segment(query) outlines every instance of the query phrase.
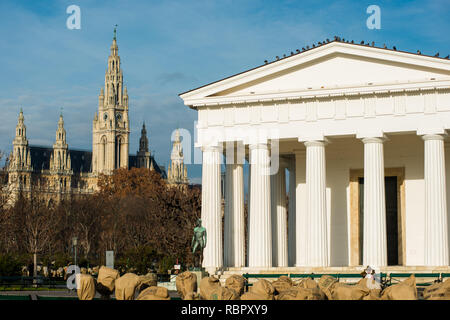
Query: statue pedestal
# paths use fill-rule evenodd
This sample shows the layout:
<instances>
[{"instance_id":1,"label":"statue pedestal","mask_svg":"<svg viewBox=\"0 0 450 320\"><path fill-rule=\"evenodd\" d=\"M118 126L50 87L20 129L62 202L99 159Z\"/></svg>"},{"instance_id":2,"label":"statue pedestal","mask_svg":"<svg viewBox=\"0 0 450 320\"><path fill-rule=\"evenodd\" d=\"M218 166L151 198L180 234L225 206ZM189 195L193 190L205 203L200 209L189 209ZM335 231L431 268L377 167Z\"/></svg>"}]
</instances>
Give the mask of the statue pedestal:
<instances>
[{"instance_id":1,"label":"statue pedestal","mask_svg":"<svg viewBox=\"0 0 450 320\"><path fill-rule=\"evenodd\" d=\"M200 280L201 282L202 278L207 277L209 276L207 272L206 272L204 268L200 268L196 267L189 271L196 275L197 279L197 292L199 292L200 284Z\"/></svg>"}]
</instances>

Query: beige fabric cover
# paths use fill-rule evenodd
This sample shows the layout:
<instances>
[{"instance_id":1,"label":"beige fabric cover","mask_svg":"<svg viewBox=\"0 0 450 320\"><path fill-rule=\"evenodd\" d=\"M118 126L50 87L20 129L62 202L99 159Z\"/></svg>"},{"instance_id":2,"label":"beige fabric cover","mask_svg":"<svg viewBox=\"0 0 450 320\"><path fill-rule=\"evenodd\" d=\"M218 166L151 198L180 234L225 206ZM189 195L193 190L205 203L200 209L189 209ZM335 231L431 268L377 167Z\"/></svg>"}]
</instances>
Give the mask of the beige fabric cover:
<instances>
[{"instance_id":1,"label":"beige fabric cover","mask_svg":"<svg viewBox=\"0 0 450 320\"><path fill-rule=\"evenodd\" d=\"M197 291L197 275L188 271L185 271L177 276L176 279L176 285L177 291L180 296L183 300L187 300L186 298L189 294L189 297Z\"/></svg>"},{"instance_id":2,"label":"beige fabric cover","mask_svg":"<svg viewBox=\"0 0 450 320\"><path fill-rule=\"evenodd\" d=\"M277 294L282 292L288 290L292 289L293 285L293 284L292 280L288 277L286 276L282 276L278 279L272 282L272 284Z\"/></svg>"},{"instance_id":3,"label":"beige fabric cover","mask_svg":"<svg viewBox=\"0 0 450 320\"><path fill-rule=\"evenodd\" d=\"M282 292L277 296L277 300L324 300L327 298L319 288L311 288L293 287L292 289L286 290Z\"/></svg>"},{"instance_id":4,"label":"beige fabric cover","mask_svg":"<svg viewBox=\"0 0 450 320\"><path fill-rule=\"evenodd\" d=\"M262 279L253 284L249 291L241 296L241 300L274 300L274 294L275 290L272 284L268 281L264 279Z\"/></svg>"},{"instance_id":5,"label":"beige fabric cover","mask_svg":"<svg viewBox=\"0 0 450 320\"><path fill-rule=\"evenodd\" d=\"M200 294L193 292L188 292L190 293L186 293L186 295L181 299L186 300L201 300Z\"/></svg>"},{"instance_id":6,"label":"beige fabric cover","mask_svg":"<svg viewBox=\"0 0 450 320\"><path fill-rule=\"evenodd\" d=\"M115 281L115 294L116 300L134 300L135 296L136 289L140 286L140 277L133 273L127 273Z\"/></svg>"},{"instance_id":7,"label":"beige fabric cover","mask_svg":"<svg viewBox=\"0 0 450 320\"><path fill-rule=\"evenodd\" d=\"M315 288L319 288L319 286L317 282L311 278L308 278L304 279L297 284L297 287L302 288L308 288L312 289Z\"/></svg>"},{"instance_id":8,"label":"beige fabric cover","mask_svg":"<svg viewBox=\"0 0 450 320\"><path fill-rule=\"evenodd\" d=\"M338 283L338 279L328 275L324 275L319 279L318 284L320 288L329 300L333 300L332 293L332 289L335 284Z\"/></svg>"},{"instance_id":9,"label":"beige fabric cover","mask_svg":"<svg viewBox=\"0 0 450 320\"><path fill-rule=\"evenodd\" d=\"M104 266L102 266L99 270L97 281L97 290L100 294L105 295L110 295L114 291L115 285L115 280L119 278L120 276L118 271L114 269Z\"/></svg>"},{"instance_id":10,"label":"beige fabric cover","mask_svg":"<svg viewBox=\"0 0 450 320\"><path fill-rule=\"evenodd\" d=\"M211 293L208 299L209 300L238 300L241 298L240 297L234 289L232 289L224 287L216 287Z\"/></svg>"},{"instance_id":11,"label":"beige fabric cover","mask_svg":"<svg viewBox=\"0 0 450 320\"><path fill-rule=\"evenodd\" d=\"M167 288L162 287L152 286L142 291L139 295L136 300L170 300L170 297Z\"/></svg>"},{"instance_id":12,"label":"beige fabric cover","mask_svg":"<svg viewBox=\"0 0 450 320\"><path fill-rule=\"evenodd\" d=\"M418 299L417 295L416 280L414 275L411 275L409 278L400 283L391 286L386 288L382 293L381 298L383 300L416 300Z\"/></svg>"},{"instance_id":13,"label":"beige fabric cover","mask_svg":"<svg viewBox=\"0 0 450 320\"><path fill-rule=\"evenodd\" d=\"M246 281L244 277L240 275L232 275L226 279L225 283L225 287L231 289L235 290L236 292L239 296L243 294L244 293L245 283Z\"/></svg>"},{"instance_id":14,"label":"beige fabric cover","mask_svg":"<svg viewBox=\"0 0 450 320\"><path fill-rule=\"evenodd\" d=\"M450 300L450 278L449 278L444 281L445 282L435 283L424 290L423 295L424 299L429 300Z\"/></svg>"},{"instance_id":15,"label":"beige fabric cover","mask_svg":"<svg viewBox=\"0 0 450 320\"><path fill-rule=\"evenodd\" d=\"M152 286L157 286L157 274L153 273L147 273L146 275L140 276L139 275L140 283L139 290L142 290Z\"/></svg>"},{"instance_id":16,"label":"beige fabric cover","mask_svg":"<svg viewBox=\"0 0 450 320\"><path fill-rule=\"evenodd\" d=\"M354 299L355 297L356 296L362 296L362 300L380 300L381 298L381 285L373 279L364 278L359 281L358 282L354 287L352 295Z\"/></svg>"},{"instance_id":17,"label":"beige fabric cover","mask_svg":"<svg viewBox=\"0 0 450 320\"><path fill-rule=\"evenodd\" d=\"M218 279L212 276L208 277L204 277L200 282L200 295L203 300L209 300L211 294L216 288L220 287L220 283Z\"/></svg>"},{"instance_id":18,"label":"beige fabric cover","mask_svg":"<svg viewBox=\"0 0 450 320\"><path fill-rule=\"evenodd\" d=\"M85 274L78 274L76 275L77 287L77 293L79 300L91 300L95 297L96 291L95 281L93 277L89 275Z\"/></svg>"}]
</instances>

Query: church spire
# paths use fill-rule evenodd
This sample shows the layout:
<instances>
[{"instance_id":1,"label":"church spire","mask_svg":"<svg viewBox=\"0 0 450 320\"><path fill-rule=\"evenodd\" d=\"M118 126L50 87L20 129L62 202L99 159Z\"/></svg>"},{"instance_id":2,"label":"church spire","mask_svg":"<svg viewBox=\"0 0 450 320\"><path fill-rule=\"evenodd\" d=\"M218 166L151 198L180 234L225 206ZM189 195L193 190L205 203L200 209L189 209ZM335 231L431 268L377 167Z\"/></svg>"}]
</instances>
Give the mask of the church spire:
<instances>
[{"instance_id":1,"label":"church spire","mask_svg":"<svg viewBox=\"0 0 450 320\"><path fill-rule=\"evenodd\" d=\"M145 126L145 122L143 122L143 125L141 131L141 135L139 145L139 151L137 152L138 162L138 167L151 168L152 164L151 157L148 147L149 142L148 144L147 131Z\"/></svg>"},{"instance_id":2,"label":"church spire","mask_svg":"<svg viewBox=\"0 0 450 320\"><path fill-rule=\"evenodd\" d=\"M168 180L169 184L187 184L188 182L187 173L187 169L184 163L183 149L182 148L181 139L179 129L176 129L175 134L175 138L173 142L173 146L171 154L171 163L168 168Z\"/></svg>"},{"instance_id":3,"label":"church spire","mask_svg":"<svg viewBox=\"0 0 450 320\"><path fill-rule=\"evenodd\" d=\"M24 123L24 117L22 107L18 117L18 122L16 126L16 134L13 142L13 146L12 159L10 159L10 169L20 170L25 169L31 169L31 156L29 151L28 142L26 135L26 127Z\"/></svg>"},{"instance_id":4,"label":"church spire","mask_svg":"<svg viewBox=\"0 0 450 320\"><path fill-rule=\"evenodd\" d=\"M64 127L64 122L62 113L61 112L58 122L58 126L56 132L56 137L55 142L53 146L53 152L50 161L50 170L57 171L71 171L71 161L66 140L66 131Z\"/></svg>"}]
</instances>

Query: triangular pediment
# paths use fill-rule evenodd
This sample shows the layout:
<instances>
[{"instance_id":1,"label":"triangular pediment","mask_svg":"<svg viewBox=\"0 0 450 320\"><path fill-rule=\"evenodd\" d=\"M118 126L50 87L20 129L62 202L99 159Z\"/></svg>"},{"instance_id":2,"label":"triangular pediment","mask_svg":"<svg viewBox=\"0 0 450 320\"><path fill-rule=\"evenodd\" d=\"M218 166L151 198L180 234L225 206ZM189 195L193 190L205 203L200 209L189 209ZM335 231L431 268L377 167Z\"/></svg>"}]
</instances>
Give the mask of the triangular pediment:
<instances>
[{"instance_id":1,"label":"triangular pediment","mask_svg":"<svg viewBox=\"0 0 450 320\"><path fill-rule=\"evenodd\" d=\"M337 42L333 42L317 48L288 57L187 92L180 95L189 106L189 102L201 99L255 95L275 94L285 92L358 87L373 85L382 85L420 82L432 80L450 80L450 60L367 46Z\"/></svg>"}]
</instances>

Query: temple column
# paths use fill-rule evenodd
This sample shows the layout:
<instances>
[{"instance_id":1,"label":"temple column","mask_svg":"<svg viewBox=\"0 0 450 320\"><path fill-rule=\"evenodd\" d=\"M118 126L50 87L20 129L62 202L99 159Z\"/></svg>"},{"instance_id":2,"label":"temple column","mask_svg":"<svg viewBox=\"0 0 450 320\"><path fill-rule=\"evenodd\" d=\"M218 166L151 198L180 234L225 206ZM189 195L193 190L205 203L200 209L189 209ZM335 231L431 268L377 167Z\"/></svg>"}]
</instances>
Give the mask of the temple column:
<instances>
[{"instance_id":1,"label":"temple column","mask_svg":"<svg viewBox=\"0 0 450 320\"><path fill-rule=\"evenodd\" d=\"M383 143L385 139L377 137L362 138L364 145L364 215L363 238L363 263L365 266L380 267L387 265L387 246L386 223L385 189L384 166Z\"/></svg>"},{"instance_id":2,"label":"temple column","mask_svg":"<svg viewBox=\"0 0 450 320\"><path fill-rule=\"evenodd\" d=\"M321 267L329 266L328 249L327 217L326 202L326 179L325 156L325 141L305 141L306 151L306 170L307 204L307 238L306 263L308 266Z\"/></svg>"},{"instance_id":3,"label":"temple column","mask_svg":"<svg viewBox=\"0 0 450 320\"><path fill-rule=\"evenodd\" d=\"M288 216L288 266L294 266L296 259L296 185L295 158L289 162L288 171L289 169L289 193Z\"/></svg>"},{"instance_id":4,"label":"temple column","mask_svg":"<svg viewBox=\"0 0 450 320\"><path fill-rule=\"evenodd\" d=\"M425 150L424 159L425 200L425 266L448 266L449 264L447 217L446 180L445 164L444 145L444 136L439 134L431 134L423 136Z\"/></svg>"},{"instance_id":5,"label":"temple column","mask_svg":"<svg viewBox=\"0 0 450 320\"><path fill-rule=\"evenodd\" d=\"M203 253L204 257L202 265L207 271L213 274L216 269L223 266L222 228L221 205L221 185L220 162L220 148L216 146L203 147L202 178L202 201L201 216L203 225L206 229L207 233L207 243Z\"/></svg>"},{"instance_id":6,"label":"temple column","mask_svg":"<svg viewBox=\"0 0 450 320\"><path fill-rule=\"evenodd\" d=\"M280 163L279 171L271 176L272 208L272 258L273 266L278 267L287 267L288 265L287 229L286 184L285 167Z\"/></svg>"},{"instance_id":7,"label":"temple column","mask_svg":"<svg viewBox=\"0 0 450 320\"><path fill-rule=\"evenodd\" d=\"M251 174L251 186L249 222L249 267L268 268L272 266L272 250L271 227L271 207L270 184L270 167L269 148L266 143L250 144Z\"/></svg>"},{"instance_id":8,"label":"temple column","mask_svg":"<svg viewBox=\"0 0 450 320\"><path fill-rule=\"evenodd\" d=\"M224 224L225 236L224 251L225 265L231 267L245 267L245 250L244 207L244 194L243 171L243 163L236 163L244 161L235 161L234 155L230 160L227 153L226 180L225 183L226 190L225 199L225 226Z\"/></svg>"}]
</instances>

